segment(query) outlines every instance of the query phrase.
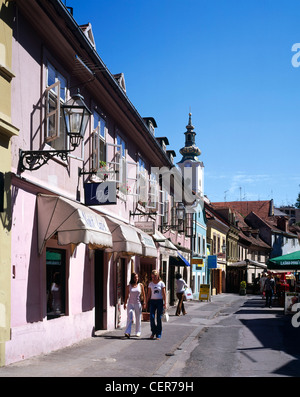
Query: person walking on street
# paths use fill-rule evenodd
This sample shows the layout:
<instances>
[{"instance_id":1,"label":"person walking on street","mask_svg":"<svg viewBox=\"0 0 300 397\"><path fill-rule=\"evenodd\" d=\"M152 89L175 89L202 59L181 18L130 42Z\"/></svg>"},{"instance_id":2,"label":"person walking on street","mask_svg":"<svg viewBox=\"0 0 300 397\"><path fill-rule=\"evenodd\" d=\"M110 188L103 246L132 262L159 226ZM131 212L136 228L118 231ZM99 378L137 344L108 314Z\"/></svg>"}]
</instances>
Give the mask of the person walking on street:
<instances>
[{"instance_id":1,"label":"person walking on street","mask_svg":"<svg viewBox=\"0 0 300 397\"><path fill-rule=\"evenodd\" d=\"M266 295L266 305L264 306L269 306L271 309L272 305L272 300L273 296L276 292L275 281L272 274L268 274L268 276L264 284L264 288Z\"/></svg>"},{"instance_id":2,"label":"person walking on street","mask_svg":"<svg viewBox=\"0 0 300 397\"><path fill-rule=\"evenodd\" d=\"M267 278L266 274L264 273L263 273L259 281L260 288L260 292L262 296L262 299L264 299L264 294L263 296L264 289L264 285Z\"/></svg>"},{"instance_id":3,"label":"person walking on street","mask_svg":"<svg viewBox=\"0 0 300 397\"><path fill-rule=\"evenodd\" d=\"M185 315L187 314L185 310L184 303L183 303L185 288L188 288L188 286L180 273L177 273L176 276L176 294L178 299L178 303L176 312L176 316L180 316L181 312Z\"/></svg>"},{"instance_id":4,"label":"person walking on street","mask_svg":"<svg viewBox=\"0 0 300 397\"><path fill-rule=\"evenodd\" d=\"M131 333L131 329L133 317L133 313L135 313L136 329L136 336L139 337L141 336L141 323L142 309L142 305L145 306L145 294L143 284L139 283L139 278L137 273L132 273L130 282L126 289L124 305L125 310L127 305L127 323L125 333L126 338L130 338ZM126 304L128 300L128 305Z\"/></svg>"},{"instance_id":5,"label":"person walking on street","mask_svg":"<svg viewBox=\"0 0 300 397\"><path fill-rule=\"evenodd\" d=\"M159 274L157 270L153 270L151 274L152 281L148 284L147 307L150 302L150 319L151 333L150 339L160 339L162 334L162 320L163 310L166 309L166 292L165 283L160 280ZM157 314L157 324L155 324L155 314Z\"/></svg>"}]
</instances>

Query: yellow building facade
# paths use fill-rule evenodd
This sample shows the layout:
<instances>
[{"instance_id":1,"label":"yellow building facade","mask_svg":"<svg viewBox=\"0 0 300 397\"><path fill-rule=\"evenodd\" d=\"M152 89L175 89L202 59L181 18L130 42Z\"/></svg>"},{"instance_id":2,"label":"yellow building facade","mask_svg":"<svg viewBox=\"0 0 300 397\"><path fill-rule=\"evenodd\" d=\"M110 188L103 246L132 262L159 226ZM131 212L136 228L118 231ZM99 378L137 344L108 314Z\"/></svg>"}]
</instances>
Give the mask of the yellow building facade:
<instances>
[{"instance_id":1,"label":"yellow building facade","mask_svg":"<svg viewBox=\"0 0 300 397\"><path fill-rule=\"evenodd\" d=\"M14 75L12 71L12 28L14 8L13 3L5 0L0 0L0 221L0 319L0 366L5 365L5 344L10 338L10 309L11 291L10 287L11 283L11 227L12 223L11 214L11 138L18 134L18 130L11 122L11 86Z\"/></svg>"}]
</instances>

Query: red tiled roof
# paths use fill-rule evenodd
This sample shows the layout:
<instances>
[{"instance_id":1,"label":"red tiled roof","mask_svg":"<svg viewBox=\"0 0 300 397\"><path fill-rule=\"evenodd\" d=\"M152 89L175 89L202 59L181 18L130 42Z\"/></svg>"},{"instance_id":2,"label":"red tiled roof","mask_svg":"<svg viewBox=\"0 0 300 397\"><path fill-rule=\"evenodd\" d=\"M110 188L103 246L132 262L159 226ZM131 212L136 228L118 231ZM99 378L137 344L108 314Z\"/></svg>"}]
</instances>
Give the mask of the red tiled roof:
<instances>
[{"instance_id":1,"label":"red tiled roof","mask_svg":"<svg viewBox=\"0 0 300 397\"><path fill-rule=\"evenodd\" d=\"M211 205L214 208L229 208L233 210L237 211L245 217L251 212L254 212L263 219L269 218L270 214L270 209L274 210L273 209L272 206L272 202L273 201L269 200L267 201L244 201L222 202L212 202Z\"/></svg>"}]
</instances>

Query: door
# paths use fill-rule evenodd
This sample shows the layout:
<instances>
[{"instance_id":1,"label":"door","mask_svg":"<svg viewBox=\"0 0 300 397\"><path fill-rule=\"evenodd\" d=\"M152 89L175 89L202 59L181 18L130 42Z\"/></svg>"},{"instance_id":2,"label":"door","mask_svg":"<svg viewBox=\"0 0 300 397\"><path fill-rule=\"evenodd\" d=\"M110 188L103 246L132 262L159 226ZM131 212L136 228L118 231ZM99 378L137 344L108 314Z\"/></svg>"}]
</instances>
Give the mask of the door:
<instances>
[{"instance_id":1,"label":"door","mask_svg":"<svg viewBox=\"0 0 300 397\"><path fill-rule=\"evenodd\" d=\"M104 293L103 289L104 281L104 268L103 251L99 250L95 250L94 276L95 286L95 331L104 329Z\"/></svg>"}]
</instances>

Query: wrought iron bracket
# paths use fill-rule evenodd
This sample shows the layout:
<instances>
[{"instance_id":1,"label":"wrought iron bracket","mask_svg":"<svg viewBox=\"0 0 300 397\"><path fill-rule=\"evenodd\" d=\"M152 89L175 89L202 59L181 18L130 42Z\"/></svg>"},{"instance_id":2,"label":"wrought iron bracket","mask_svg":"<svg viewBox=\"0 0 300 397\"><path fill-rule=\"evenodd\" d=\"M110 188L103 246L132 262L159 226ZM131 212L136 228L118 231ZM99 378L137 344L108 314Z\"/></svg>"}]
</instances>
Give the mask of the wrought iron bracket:
<instances>
[{"instance_id":1,"label":"wrought iron bracket","mask_svg":"<svg viewBox=\"0 0 300 397\"><path fill-rule=\"evenodd\" d=\"M156 216L157 214L157 212L150 212L146 213L142 212L138 213L130 211L129 212L130 216Z\"/></svg>"},{"instance_id":2,"label":"wrought iron bracket","mask_svg":"<svg viewBox=\"0 0 300 397\"><path fill-rule=\"evenodd\" d=\"M42 150L34 151L22 151L20 148L19 155L19 171L23 173L26 169L32 171L38 169L48 162L51 159L57 157L66 162L68 158L68 154L75 150L75 146L70 150L56 150L46 151Z\"/></svg>"}]
</instances>

